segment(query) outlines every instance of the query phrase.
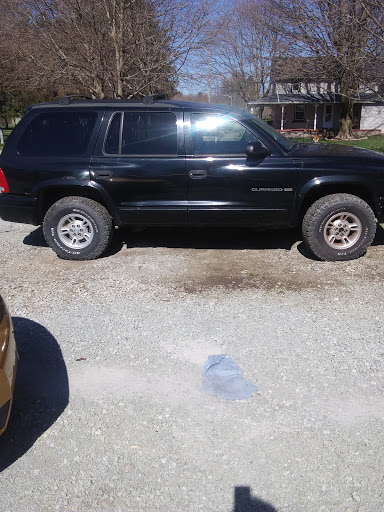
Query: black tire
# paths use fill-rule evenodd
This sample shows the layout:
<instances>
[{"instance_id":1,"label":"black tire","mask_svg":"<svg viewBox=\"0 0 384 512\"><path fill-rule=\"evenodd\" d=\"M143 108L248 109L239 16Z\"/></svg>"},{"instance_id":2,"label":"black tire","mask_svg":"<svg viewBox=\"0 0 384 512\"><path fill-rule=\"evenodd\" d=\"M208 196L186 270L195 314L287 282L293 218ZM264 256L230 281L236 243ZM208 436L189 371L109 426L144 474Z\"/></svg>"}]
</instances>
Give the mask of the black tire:
<instances>
[{"instance_id":1,"label":"black tire","mask_svg":"<svg viewBox=\"0 0 384 512\"><path fill-rule=\"evenodd\" d=\"M76 260L89 260L94 259L101 255L108 246L112 238L113 232L113 226L111 217L108 211L100 204L93 200L83 197L71 196L60 199L50 207L45 216L43 224L43 230L45 238L48 244L56 253L61 259Z\"/></svg>"},{"instance_id":2,"label":"black tire","mask_svg":"<svg viewBox=\"0 0 384 512\"><path fill-rule=\"evenodd\" d=\"M325 196L313 203L304 216L302 227L304 241L312 252L323 261L343 261L355 259L363 255L371 244L375 236L377 223L374 213L368 204L357 196L342 193Z\"/></svg>"}]
</instances>

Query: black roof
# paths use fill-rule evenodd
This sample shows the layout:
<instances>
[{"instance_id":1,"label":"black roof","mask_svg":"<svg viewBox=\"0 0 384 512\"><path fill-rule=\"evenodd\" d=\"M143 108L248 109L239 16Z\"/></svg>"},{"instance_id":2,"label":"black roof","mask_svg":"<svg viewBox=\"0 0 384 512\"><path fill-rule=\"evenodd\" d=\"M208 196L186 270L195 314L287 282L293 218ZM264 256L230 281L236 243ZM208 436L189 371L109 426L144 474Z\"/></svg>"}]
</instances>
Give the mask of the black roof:
<instances>
[{"instance_id":1,"label":"black roof","mask_svg":"<svg viewBox=\"0 0 384 512\"><path fill-rule=\"evenodd\" d=\"M202 110L216 110L228 112L232 112L237 114L246 113L243 109L225 104L204 103L179 100L174 100L156 99L150 102L144 100L146 99L97 99L81 98L73 96L61 98L59 100L37 104L30 107L31 109L49 107L47 108L73 107L77 108L82 107L114 107L118 106L122 107L133 107L149 109L171 109Z\"/></svg>"}]
</instances>

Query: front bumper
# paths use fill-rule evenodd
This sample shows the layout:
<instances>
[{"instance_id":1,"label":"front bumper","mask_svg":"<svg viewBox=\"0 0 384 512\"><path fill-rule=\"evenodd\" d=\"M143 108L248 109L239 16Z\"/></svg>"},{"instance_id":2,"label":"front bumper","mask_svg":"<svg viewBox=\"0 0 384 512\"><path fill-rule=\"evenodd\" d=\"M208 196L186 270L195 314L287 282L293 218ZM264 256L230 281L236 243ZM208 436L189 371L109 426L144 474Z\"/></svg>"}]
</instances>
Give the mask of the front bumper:
<instances>
[{"instance_id":1,"label":"front bumper","mask_svg":"<svg viewBox=\"0 0 384 512\"><path fill-rule=\"evenodd\" d=\"M0 435L5 429L8 422L11 409L16 374L17 362L17 353L12 321L7 309L0 296Z\"/></svg>"},{"instance_id":2,"label":"front bumper","mask_svg":"<svg viewBox=\"0 0 384 512\"><path fill-rule=\"evenodd\" d=\"M7 194L0 194L0 218L5 221L22 223L35 225L39 225L38 218L37 200L35 197L25 196L19 196Z\"/></svg>"}]
</instances>

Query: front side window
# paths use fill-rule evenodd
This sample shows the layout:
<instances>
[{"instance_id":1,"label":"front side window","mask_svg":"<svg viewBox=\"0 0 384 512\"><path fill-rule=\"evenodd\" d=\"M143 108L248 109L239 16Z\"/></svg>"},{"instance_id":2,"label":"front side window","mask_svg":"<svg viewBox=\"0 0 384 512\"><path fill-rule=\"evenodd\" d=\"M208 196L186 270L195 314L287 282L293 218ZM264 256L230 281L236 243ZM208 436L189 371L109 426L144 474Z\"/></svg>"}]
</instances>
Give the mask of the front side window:
<instances>
[{"instance_id":1,"label":"front side window","mask_svg":"<svg viewBox=\"0 0 384 512\"><path fill-rule=\"evenodd\" d=\"M88 111L82 112L74 112L49 112L38 115L34 118L25 130L19 141L17 149L20 155L27 156L78 156L84 154L87 148L97 117L97 113Z\"/></svg>"},{"instance_id":2,"label":"front side window","mask_svg":"<svg viewBox=\"0 0 384 512\"><path fill-rule=\"evenodd\" d=\"M114 114L109 127L104 146L104 152L107 154L130 155L177 155L177 132L176 117L173 113L167 112L120 112Z\"/></svg>"},{"instance_id":3,"label":"front side window","mask_svg":"<svg viewBox=\"0 0 384 512\"><path fill-rule=\"evenodd\" d=\"M247 143L258 141L257 137L238 122L226 116L217 114L191 114L191 124L193 147L193 155L220 155L224 156L239 155L244 156Z\"/></svg>"}]
</instances>

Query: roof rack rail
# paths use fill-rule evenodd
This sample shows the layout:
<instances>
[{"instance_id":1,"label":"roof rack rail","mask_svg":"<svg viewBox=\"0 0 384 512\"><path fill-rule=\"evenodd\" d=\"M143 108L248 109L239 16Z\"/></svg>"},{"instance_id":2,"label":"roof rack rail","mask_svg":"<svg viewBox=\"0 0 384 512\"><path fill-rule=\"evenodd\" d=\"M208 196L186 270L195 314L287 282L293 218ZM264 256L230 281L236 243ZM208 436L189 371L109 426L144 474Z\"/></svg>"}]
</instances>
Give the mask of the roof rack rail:
<instances>
[{"instance_id":1,"label":"roof rack rail","mask_svg":"<svg viewBox=\"0 0 384 512\"><path fill-rule=\"evenodd\" d=\"M146 104L154 104L155 100L158 99L165 99L164 95L158 94L152 94L150 95L146 95L143 99L143 103Z\"/></svg>"},{"instance_id":2,"label":"roof rack rail","mask_svg":"<svg viewBox=\"0 0 384 512\"><path fill-rule=\"evenodd\" d=\"M62 105L66 105L70 104L70 101L74 99L80 98L89 99L93 99L85 95L67 95L69 96L64 96L59 99L59 104Z\"/></svg>"}]
</instances>

